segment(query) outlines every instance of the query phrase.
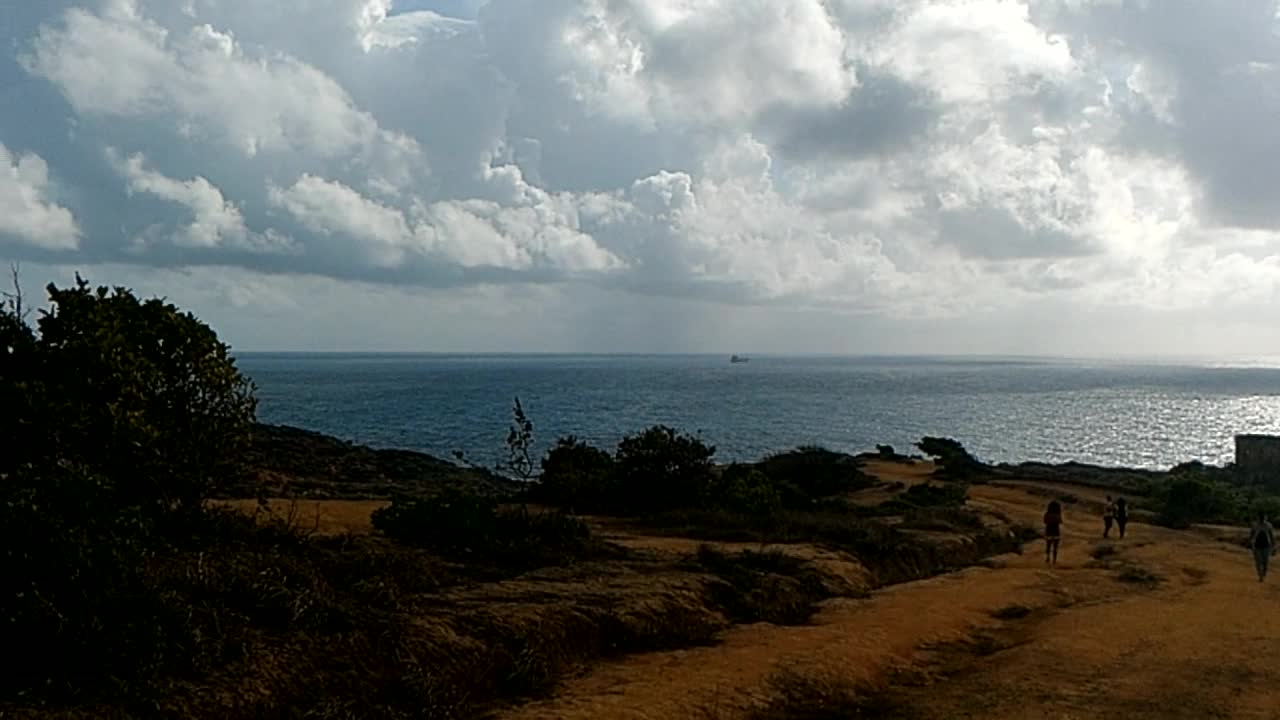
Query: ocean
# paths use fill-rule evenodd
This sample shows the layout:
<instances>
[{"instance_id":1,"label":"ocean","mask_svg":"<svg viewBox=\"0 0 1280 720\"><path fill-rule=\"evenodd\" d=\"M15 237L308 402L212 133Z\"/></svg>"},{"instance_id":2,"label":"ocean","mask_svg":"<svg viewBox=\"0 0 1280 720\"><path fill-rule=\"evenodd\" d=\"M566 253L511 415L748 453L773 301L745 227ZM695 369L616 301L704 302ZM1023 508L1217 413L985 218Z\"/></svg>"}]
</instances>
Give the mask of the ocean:
<instances>
[{"instance_id":1,"label":"ocean","mask_svg":"<svg viewBox=\"0 0 1280 720\"><path fill-rule=\"evenodd\" d=\"M748 460L800 445L820 445L840 451L862 452L886 442L901 452L915 453L912 444L927 434L953 437L987 462L1078 461L1113 466L1164 468L1192 459L1220 465L1233 459L1233 435L1246 432L1280 433L1280 368L1001 358L750 357L750 362L731 364L726 356L463 355L246 353L237 356L238 365L257 383L260 421L299 426L373 446L414 449L448 458L459 449L475 462L490 464L503 460L512 399L518 396L534 426L540 448L569 433L609 449L624 435L660 422L698 435L717 448L716 461Z\"/></svg>"}]
</instances>

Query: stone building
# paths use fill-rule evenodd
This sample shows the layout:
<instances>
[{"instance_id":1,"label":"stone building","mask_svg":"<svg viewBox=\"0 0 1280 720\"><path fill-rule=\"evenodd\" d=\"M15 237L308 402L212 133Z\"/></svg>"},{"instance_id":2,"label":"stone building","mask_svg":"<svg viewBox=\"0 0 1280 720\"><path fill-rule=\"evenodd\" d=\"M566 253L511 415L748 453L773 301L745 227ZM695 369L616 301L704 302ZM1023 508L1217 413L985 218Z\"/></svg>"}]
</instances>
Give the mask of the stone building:
<instances>
[{"instance_id":1,"label":"stone building","mask_svg":"<svg viewBox=\"0 0 1280 720\"><path fill-rule=\"evenodd\" d=\"M1235 463L1237 472L1247 476L1262 478L1280 479L1280 436L1255 434L1243 434L1235 436Z\"/></svg>"}]
</instances>

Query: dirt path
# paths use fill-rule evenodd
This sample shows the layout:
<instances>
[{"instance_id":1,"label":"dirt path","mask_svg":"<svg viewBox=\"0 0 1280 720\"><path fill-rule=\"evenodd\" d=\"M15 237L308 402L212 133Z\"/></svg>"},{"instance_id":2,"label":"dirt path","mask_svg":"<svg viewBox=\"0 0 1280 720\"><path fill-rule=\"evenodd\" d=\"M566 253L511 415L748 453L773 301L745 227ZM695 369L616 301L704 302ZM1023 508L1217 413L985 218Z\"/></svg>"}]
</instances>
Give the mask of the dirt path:
<instances>
[{"instance_id":1,"label":"dirt path","mask_svg":"<svg viewBox=\"0 0 1280 720\"><path fill-rule=\"evenodd\" d=\"M1136 525L1114 555L1093 559L1099 522L1067 509L1063 554L1057 568L1046 568L1040 547L999 559L991 566L880 590L867 600L832 600L807 627L779 627L765 624L733 628L713 647L640 655L605 664L565 684L555 697L507 711L507 719L642 718L740 717L760 700L768 678L780 669L793 669L881 689L903 718L1095 718L1110 714L1130 718L1274 718L1280 699L1280 584L1259 585L1246 552L1201 535ZM1024 522L1038 522L1045 498L1011 487L977 487L972 499Z\"/></svg>"}]
</instances>

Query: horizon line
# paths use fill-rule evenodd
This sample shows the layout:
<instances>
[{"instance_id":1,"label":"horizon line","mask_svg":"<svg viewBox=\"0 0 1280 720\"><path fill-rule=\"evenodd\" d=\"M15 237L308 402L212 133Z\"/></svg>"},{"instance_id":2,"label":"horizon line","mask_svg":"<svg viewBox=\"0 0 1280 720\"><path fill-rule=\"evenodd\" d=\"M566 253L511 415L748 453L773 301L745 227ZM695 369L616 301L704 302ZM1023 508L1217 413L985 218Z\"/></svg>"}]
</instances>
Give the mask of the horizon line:
<instances>
[{"instance_id":1,"label":"horizon line","mask_svg":"<svg viewBox=\"0 0 1280 720\"><path fill-rule=\"evenodd\" d=\"M1200 364L1248 364L1280 367L1280 355L1227 356L1121 353L1101 355L1034 353L958 352L881 352L875 353L825 352L675 351L587 351L569 350L535 351L501 350L302 350L261 349L232 350L231 355L358 356L519 357L731 357L790 359L814 358L837 359L936 359L1048 361L1063 360L1082 362L1151 362L1161 364L1188 362Z\"/></svg>"}]
</instances>

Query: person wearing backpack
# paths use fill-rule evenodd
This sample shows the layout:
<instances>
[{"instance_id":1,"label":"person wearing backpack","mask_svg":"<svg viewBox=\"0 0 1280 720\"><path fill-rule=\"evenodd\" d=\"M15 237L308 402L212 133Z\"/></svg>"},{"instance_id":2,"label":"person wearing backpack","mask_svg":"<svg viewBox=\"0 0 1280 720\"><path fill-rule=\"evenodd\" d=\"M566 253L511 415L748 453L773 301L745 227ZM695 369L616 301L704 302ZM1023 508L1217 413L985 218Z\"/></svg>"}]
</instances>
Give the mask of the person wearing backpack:
<instances>
[{"instance_id":1,"label":"person wearing backpack","mask_svg":"<svg viewBox=\"0 0 1280 720\"><path fill-rule=\"evenodd\" d=\"M1275 543L1274 530L1271 524L1267 519L1265 512L1259 512L1251 531L1250 543L1253 551L1259 582L1264 582L1267 572L1270 558L1275 550Z\"/></svg>"}]
</instances>

